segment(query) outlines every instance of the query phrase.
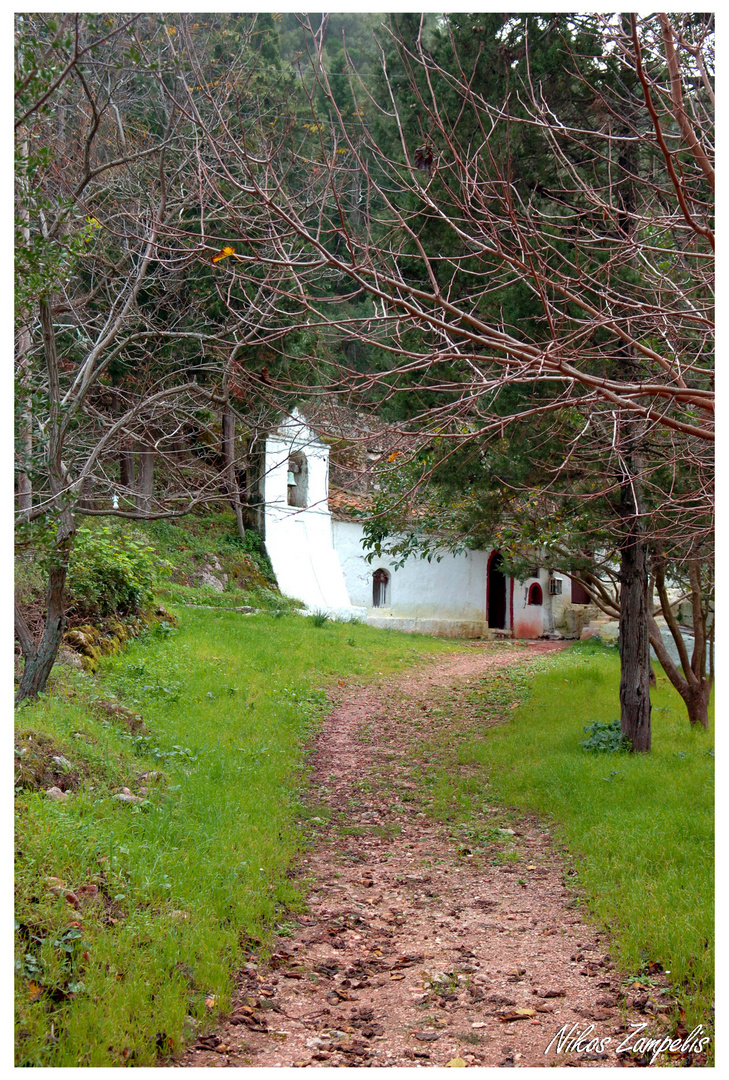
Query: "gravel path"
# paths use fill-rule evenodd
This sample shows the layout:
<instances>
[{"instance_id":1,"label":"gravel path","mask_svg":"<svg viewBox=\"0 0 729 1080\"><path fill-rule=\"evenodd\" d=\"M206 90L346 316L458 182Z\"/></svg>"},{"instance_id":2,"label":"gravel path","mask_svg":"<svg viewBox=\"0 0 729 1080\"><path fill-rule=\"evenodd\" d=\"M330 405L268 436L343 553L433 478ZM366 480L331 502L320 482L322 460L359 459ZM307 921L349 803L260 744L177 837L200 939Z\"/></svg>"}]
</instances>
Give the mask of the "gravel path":
<instances>
[{"instance_id":1,"label":"gravel path","mask_svg":"<svg viewBox=\"0 0 729 1080\"><path fill-rule=\"evenodd\" d=\"M446 656L385 684L341 690L316 742L311 780L316 836L298 869L310 905L306 916L293 916L266 965L253 953L240 978L232 1013L213 1035L202 1037L180 1063L183 1067L270 1066L541 1066L570 1064L591 1067L638 1064L634 1056L614 1054L635 1021L659 1032L667 1021L639 987L625 989L609 953L609 941L580 916L569 884L570 862L537 819L502 808L483 807L475 850L452 828L427 815L427 794L410 777L424 738L446 723L463 736L476 722L469 713L468 692L486 677L563 647L559 643L503 643L476 644L467 652ZM576 1037L591 1028L580 1047L558 1053L556 1035ZM595 1039L609 1039L601 1054Z\"/></svg>"}]
</instances>

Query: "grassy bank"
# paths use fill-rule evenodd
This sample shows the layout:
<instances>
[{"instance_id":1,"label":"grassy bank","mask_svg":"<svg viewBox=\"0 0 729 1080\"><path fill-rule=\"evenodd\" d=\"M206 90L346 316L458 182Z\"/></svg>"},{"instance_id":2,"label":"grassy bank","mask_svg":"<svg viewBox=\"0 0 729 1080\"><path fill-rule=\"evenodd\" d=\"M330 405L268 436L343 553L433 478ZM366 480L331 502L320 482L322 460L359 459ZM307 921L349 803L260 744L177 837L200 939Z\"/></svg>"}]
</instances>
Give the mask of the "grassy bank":
<instances>
[{"instance_id":1,"label":"grassy bank","mask_svg":"<svg viewBox=\"0 0 729 1080\"><path fill-rule=\"evenodd\" d=\"M105 660L97 678L62 668L44 698L19 710L16 766L26 787L17 796L17 903L16 908L17 1064L29 1066L154 1065L182 1048L229 1002L233 976L252 940L258 948L287 910L302 903L285 872L306 838L305 811L299 801L305 777L305 748L325 708L324 687L342 678L383 674L454 645L352 624L317 624L300 616L242 615L229 611L185 609L179 630L162 629L133 643L124 654ZM63 771L71 794L57 802L43 792Z\"/></svg>"},{"instance_id":2,"label":"grassy bank","mask_svg":"<svg viewBox=\"0 0 729 1080\"><path fill-rule=\"evenodd\" d=\"M434 812L466 823L473 809L498 802L541 814L555 823L555 834L576 858L574 882L590 912L614 935L616 959L628 972L645 973L650 962L659 962L666 971L686 1014L686 1024L710 1023L714 992L713 907L713 813L714 785L713 732L690 729L682 702L658 668L658 686L652 693L653 751L648 755L585 752L580 746L585 726L595 721L607 722L618 716L619 659L615 651L587 642L545 661L533 679L522 670L506 674L471 692L471 705L481 709L484 719L493 718L495 710L510 715L510 721L463 739L456 747L442 737L431 748L437 763L432 788Z\"/></svg>"}]
</instances>

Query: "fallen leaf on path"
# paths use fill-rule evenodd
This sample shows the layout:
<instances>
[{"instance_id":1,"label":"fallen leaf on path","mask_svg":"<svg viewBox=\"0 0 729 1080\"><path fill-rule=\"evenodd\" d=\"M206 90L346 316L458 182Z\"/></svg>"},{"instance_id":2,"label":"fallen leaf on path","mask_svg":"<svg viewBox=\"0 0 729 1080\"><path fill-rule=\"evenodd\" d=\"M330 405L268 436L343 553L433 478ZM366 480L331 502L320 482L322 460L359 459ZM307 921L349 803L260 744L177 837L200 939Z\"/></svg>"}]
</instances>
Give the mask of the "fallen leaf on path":
<instances>
[{"instance_id":1,"label":"fallen leaf on path","mask_svg":"<svg viewBox=\"0 0 729 1080\"><path fill-rule=\"evenodd\" d=\"M221 1042L220 1038L214 1034L201 1036L195 1045L195 1049L204 1049L213 1050L219 1046Z\"/></svg>"},{"instance_id":2,"label":"fallen leaf on path","mask_svg":"<svg viewBox=\"0 0 729 1080\"><path fill-rule=\"evenodd\" d=\"M500 1014L499 1019L503 1022L516 1021L526 1019L533 1019L536 1015L536 1009L518 1008L505 1013Z\"/></svg>"},{"instance_id":3,"label":"fallen leaf on path","mask_svg":"<svg viewBox=\"0 0 729 1080\"><path fill-rule=\"evenodd\" d=\"M467 1067L467 1062L459 1056L446 1063L446 1067Z\"/></svg>"}]
</instances>

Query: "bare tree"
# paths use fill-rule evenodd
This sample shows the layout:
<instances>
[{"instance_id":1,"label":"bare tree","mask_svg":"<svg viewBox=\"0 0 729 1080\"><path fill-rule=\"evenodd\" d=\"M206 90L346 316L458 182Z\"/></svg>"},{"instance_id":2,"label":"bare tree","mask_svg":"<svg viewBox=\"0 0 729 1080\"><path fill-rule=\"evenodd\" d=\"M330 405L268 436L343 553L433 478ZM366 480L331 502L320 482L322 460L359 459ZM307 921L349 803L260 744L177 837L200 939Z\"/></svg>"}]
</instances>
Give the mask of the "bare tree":
<instances>
[{"instance_id":1,"label":"bare tree","mask_svg":"<svg viewBox=\"0 0 729 1080\"><path fill-rule=\"evenodd\" d=\"M37 639L16 605L16 631L25 660L17 699L36 695L45 687L65 626L65 583L79 513L138 518L177 516L221 496L231 475L230 451L208 454L208 444L222 446L215 417L243 413L255 429L256 400L231 402L223 379L230 361L260 329L260 307L241 306L236 318L211 319L206 311L211 291L204 284L217 246L189 224L206 212L201 203L194 131L172 101L167 88L179 78L179 57L172 44L175 27L154 17L64 16L57 19L38 15L17 18L18 131L23 151L19 158L17 201L22 243L18 244L17 351L21 386L20 441L25 450L19 464L17 543L43 550L49 568L44 628ZM265 294L267 273L258 279L259 295ZM32 418L23 402L33 399Z\"/></svg>"},{"instance_id":2,"label":"bare tree","mask_svg":"<svg viewBox=\"0 0 729 1080\"><path fill-rule=\"evenodd\" d=\"M245 236L247 253L230 246L231 256L220 271L242 280L261 262L290 271L290 285L281 279L280 307L297 303L318 326L374 349L386 362L364 373L342 361L325 393L379 393L381 399L417 384L437 400L412 425L443 436L487 438L514 422L573 408L585 418L583 439L597 437L606 414L614 419L611 445L622 524L621 615L625 644L621 690L623 728L637 750L650 749L648 547L654 504L645 498L646 443L663 431L675 462L690 461L703 521L713 506L713 90L713 33L710 19L660 15L648 18L590 17L603 49L597 62L586 66L567 39L563 54L588 109L561 115L529 68L529 41L522 42L522 75L502 101L489 100L478 90L478 49L465 52L454 39L447 67L427 50L423 20L414 41L385 26L380 45L384 103L349 67L352 108L344 114L322 58L322 28L309 29L311 73L301 77L311 105L309 124L250 144L233 116L211 106L205 115L191 95L186 106L204 131L209 157L205 174L231 224L230 244ZM530 132L550 159L549 185L521 183L510 143L523 131ZM516 288L528 290L541 312L529 328L507 324L498 300ZM688 521L670 483L662 491L663 530L685 535ZM396 132L395 146L380 139L373 121L379 116ZM517 408L498 407L506 392L522 387ZM402 112L404 78L414 114ZM298 177L304 156L310 166ZM259 210L251 220L251 198Z\"/></svg>"}]
</instances>

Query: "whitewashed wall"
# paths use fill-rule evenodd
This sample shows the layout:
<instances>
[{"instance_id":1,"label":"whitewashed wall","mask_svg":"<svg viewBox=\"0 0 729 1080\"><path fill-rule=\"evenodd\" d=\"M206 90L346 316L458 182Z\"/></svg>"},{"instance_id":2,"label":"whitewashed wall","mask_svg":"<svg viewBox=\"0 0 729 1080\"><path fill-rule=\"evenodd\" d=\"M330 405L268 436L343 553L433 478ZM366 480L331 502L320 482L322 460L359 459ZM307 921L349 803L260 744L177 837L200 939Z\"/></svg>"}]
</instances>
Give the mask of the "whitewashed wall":
<instances>
[{"instance_id":1,"label":"whitewashed wall","mask_svg":"<svg viewBox=\"0 0 729 1080\"><path fill-rule=\"evenodd\" d=\"M400 569L390 559L382 558L367 562L362 542L363 530L361 524L334 519L332 523L334 546L339 555L351 603L368 608L368 621L389 619L402 620L445 620L478 624L478 632L485 630L486 610L486 575L488 552L478 551L455 555L445 554L440 562L410 557ZM389 599L386 607L373 608L373 574L380 566L390 574Z\"/></svg>"}]
</instances>

